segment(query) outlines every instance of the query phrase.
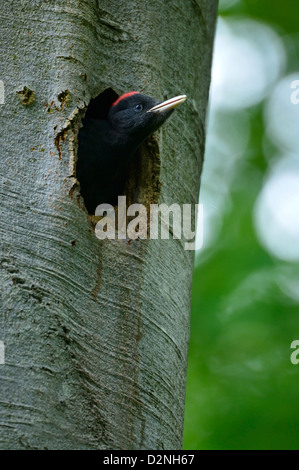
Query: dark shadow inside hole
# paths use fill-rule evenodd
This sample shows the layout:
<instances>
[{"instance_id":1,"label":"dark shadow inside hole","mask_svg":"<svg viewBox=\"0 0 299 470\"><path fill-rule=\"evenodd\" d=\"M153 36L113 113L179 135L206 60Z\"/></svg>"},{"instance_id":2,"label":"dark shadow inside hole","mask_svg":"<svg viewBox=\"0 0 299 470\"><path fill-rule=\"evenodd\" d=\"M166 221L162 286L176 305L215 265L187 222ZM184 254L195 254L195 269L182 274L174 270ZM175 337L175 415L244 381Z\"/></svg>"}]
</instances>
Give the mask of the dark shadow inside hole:
<instances>
[{"instance_id":1,"label":"dark shadow inside hole","mask_svg":"<svg viewBox=\"0 0 299 470\"><path fill-rule=\"evenodd\" d=\"M118 98L118 94L110 87L96 97L91 99L89 104L86 110L78 136L78 149L76 171L76 175L80 185L80 193L83 198L85 206L89 214L95 215L95 209L98 204L105 203L111 204L115 202L111 198L102 196L98 191L105 181L105 175L100 169L105 166L105 160L108 161L109 156L101 147L101 136L105 131L105 127L109 110L114 102ZM100 160L103 163L99 165Z\"/></svg>"},{"instance_id":2,"label":"dark shadow inside hole","mask_svg":"<svg viewBox=\"0 0 299 470\"><path fill-rule=\"evenodd\" d=\"M113 103L119 96L112 88L108 88L103 92L96 97L97 98L92 98L87 108L83 121L84 126L84 120L93 119L103 120L106 119L110 108Z\"/></svg>"}]
</instances>

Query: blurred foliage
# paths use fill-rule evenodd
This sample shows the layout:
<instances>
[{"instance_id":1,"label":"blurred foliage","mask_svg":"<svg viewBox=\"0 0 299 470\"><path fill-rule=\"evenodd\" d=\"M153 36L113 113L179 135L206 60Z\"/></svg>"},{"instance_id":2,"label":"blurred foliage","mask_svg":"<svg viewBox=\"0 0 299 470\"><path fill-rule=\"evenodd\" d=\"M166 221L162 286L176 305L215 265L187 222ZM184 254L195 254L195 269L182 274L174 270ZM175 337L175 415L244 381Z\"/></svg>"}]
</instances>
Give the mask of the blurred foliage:
<instances>
[{"instance_id":1,"label":"blurred foliage","mask_svg":"<svg viewBox=\"0 0 299 470\"><path fill-rule=\"evenodd\" d=\"M265 137L264 101L243 110L216 110L217 119L225 121L229 118L236 127L244 112L249 120L250 130L249 139L242 157L235 162L233 174L229 184L229 204L223 212L222 220L212 244L200 251L196 258L194 273L191 320L191 331L187 385L184 442L184 449L299 449L299 365L293 365L290 360L292 340L299 339L299 300L287 295L279 283L285 271L290 278L297 265L276 258L263 247L257 238L253 217L254 207L271 163L265 155ZM299 7L298 0L288 0L281 2L270 0L228 0L220 2L219 15L226 18L249 18L262 22L275 30L284 41L287 59L284 74L299 70L298 50L291 41L283 38L293 38L298 46L299 29L298 22ZM267 149L274 154L277 150L273 142L267 141ZM204 165L202 191L205 192L205 169ZM210 154L205 157L212 159L214 155Z\"/></svg>"}]
</instances>

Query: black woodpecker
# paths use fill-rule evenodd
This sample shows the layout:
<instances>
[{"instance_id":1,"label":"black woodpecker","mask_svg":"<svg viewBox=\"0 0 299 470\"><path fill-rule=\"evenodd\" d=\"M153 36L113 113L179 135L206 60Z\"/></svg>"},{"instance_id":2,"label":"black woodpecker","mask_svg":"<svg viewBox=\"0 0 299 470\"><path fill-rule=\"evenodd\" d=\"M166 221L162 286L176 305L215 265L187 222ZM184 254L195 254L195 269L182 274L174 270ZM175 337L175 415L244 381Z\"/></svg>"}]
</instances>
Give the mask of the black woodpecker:
<instances>
[{"instance_id":1,"label":"black woodpecker","mask_svg":"<svg viewBox=\"0 0 299 470\"><path fill-rule=\"evenodd\" d=\"M141 143L161 126L172 113L175 107L186 100L186 95L180 95L166 101L159 102L152 98L138 92L130 92L121 96L112 104L106 119L87 118L83 120L83 126L79 132L78 160L77 165L77 177L81 187L81 192L87 209L90 214L94 214L97 205L103 203L116 204L118 196L122 194L124 188L127 167L132 157Z\"/></svg>"}]
</instances>

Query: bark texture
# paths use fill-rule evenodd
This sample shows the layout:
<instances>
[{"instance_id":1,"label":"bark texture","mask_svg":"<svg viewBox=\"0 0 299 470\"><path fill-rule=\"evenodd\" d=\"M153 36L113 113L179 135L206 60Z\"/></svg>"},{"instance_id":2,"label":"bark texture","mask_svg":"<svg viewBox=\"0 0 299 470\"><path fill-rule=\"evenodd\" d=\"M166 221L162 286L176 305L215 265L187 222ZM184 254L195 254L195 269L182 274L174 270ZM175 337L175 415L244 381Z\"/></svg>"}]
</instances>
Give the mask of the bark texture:
<instances>
[{"instance_id":1,"label":"bark texture","mask_svg":"<svg viewBox=\"0 0 299 470\"><path fill-rule=\"evenodd\" d=\"M84 110L90 99L110 87L119 94L131 90L139 90L160 100L184 93L189 98L145 149L143 159L148 155L153 162L148 170L155 170L156 182L149 185L148 178L141 177L138 200L181 204L197 202L204 145L204 127L209 87L213 38L217 7L217 0L147 0L1 0L1 59L0 77L5 87L5 104L1 104L0 169L1 219L0 279L1 297L0 340L5 342L5 365L0 365L0 449L179 449L182 441L193 253L185 251L181 240L99 241L81 200L75 174L77 132Z\"/></svg>"}]
</instances>

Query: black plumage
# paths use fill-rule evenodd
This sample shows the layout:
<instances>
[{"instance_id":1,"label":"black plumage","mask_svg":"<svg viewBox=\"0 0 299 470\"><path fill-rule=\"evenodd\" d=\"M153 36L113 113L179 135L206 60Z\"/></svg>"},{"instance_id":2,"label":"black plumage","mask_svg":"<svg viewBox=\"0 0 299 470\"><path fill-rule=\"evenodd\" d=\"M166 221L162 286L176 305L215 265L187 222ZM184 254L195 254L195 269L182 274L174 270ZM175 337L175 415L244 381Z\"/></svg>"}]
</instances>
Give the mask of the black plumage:
<instances>
[{"instance_id":1,"label":"black plumage","mask_svg":"<svg viewBox=\"0 0 299 470\"><path fill-rule=\"evenodd\" d=\"M117 99L110 109L105 120L87 116L83 121L83 126L79 132L79 139L77 169L77 175L85 205L89 213L94 214L95 208L102 203L116 204L118 195L122 194L124 187L128 166L137 149L146 138L160 127L171 114L175 106L186 99L184 95L161 103L150 97L137 92L130 92Z\"/></svg>"}]
</instances>

